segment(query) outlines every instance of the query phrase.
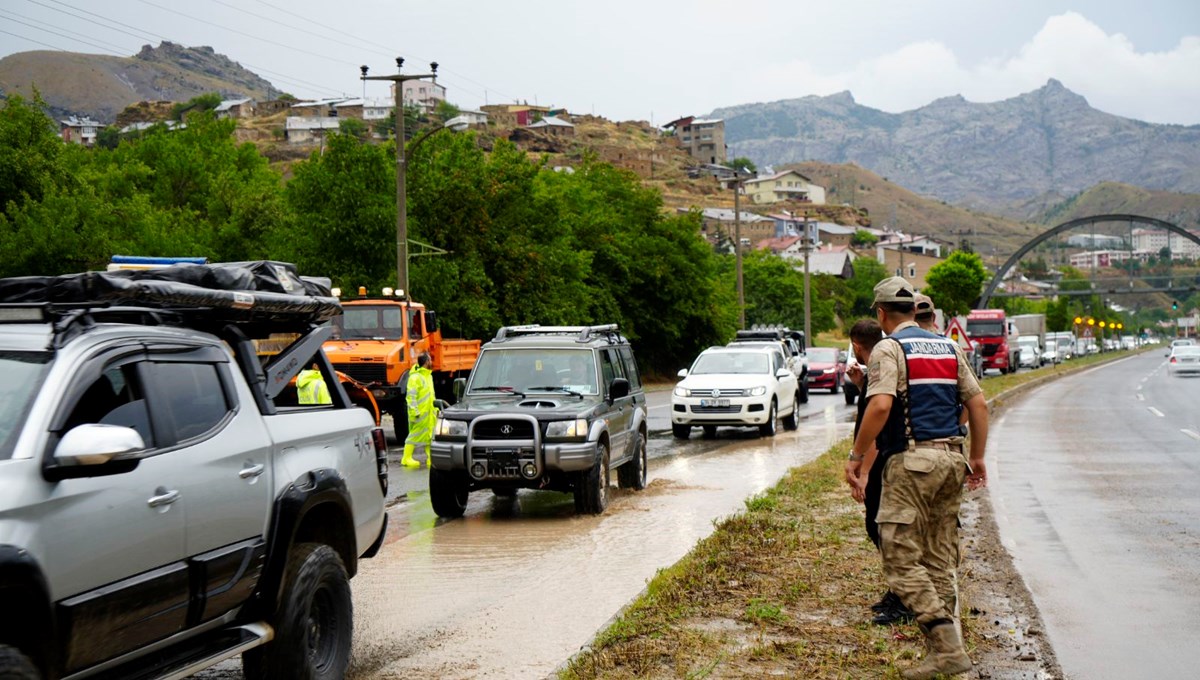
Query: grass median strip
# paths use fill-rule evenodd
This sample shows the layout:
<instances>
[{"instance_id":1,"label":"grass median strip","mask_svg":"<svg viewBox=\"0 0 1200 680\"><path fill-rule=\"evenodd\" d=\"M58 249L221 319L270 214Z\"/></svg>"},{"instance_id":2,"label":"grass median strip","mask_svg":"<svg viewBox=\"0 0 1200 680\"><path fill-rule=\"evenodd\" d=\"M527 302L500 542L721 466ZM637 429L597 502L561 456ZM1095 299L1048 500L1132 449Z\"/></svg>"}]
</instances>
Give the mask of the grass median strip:
<instances>
[{"instance_id":1,"label":"grass median strip","mask_svg":"<svg viewBox=\"0 0 1200 680\"><path fill-rule=\"evenodd\" d=\"M791 470L775 487L745 501L745 511L717 522L714 532L677 563L657 573L643 594L559 673L562 680L605 678L713 678L781 676L811 678L899 678L894 662L920 657L922 637L914 625L882 627L869 624L869 607L884 591L877 552L864 535L862 506L851 500L841 477L849 439L837 443L811 463ZM1090 356L1044 370L986 379L983 384L989 399L1028 381L1076 371L1129 354ZM992 636L976 635L968 587L963 597L964 629L970 649L997 644Z\"/></svg>"}]
</instances>

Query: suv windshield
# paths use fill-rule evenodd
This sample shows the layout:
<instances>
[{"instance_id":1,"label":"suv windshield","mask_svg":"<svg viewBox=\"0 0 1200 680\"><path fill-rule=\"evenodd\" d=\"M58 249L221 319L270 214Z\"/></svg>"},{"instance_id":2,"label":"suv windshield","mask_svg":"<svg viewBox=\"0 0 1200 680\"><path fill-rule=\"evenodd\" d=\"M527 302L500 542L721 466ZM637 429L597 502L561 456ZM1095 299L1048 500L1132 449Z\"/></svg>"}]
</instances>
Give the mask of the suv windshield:
<instances>
[{"instance_id":1,"label":"suv windshield","mask_svg":"<svg viewBox=\"0 0 1200 680\"><path fill-rule=\"evenodd\" d=\"M0 352L0 370L6 378L0 387L0 460L9 458L30 406L44 379L46 370L50 363L51 354L42 352Z\"/></svg>"},{"instance_id":2,"label":"suv windshield","mask_svg":"<svg viewBox=\"0 0 1200 680\"><path fill-rule=\"evenodd\" d=\"M690 373L695 374L759 374L770 373L770 364L768 354L761 352L714 352L700 355L697 359Z\"/></svg>"},{"instance_id":3,"label":"suv windshield","mask_svg":"<svg viewBox=\"0 0 1200 680\"><path fill-rule=\"evenodd\" d=\"M397 305L381 305L375 306L359 305L349 306L344 307L343 315L333 318L335 329L335 337L348 340L365 339L395 340L403 338L403 324L402 320L403 308Z\"/></svg>"},{"instance_id":4,"label":"suv windshield","mask_svg":"<svg viewBox=\"0 0 1200 680\"><path fill-rule=\"evenodd\" d=\"M585 395L597 395L599 382L593 351L586 349L505 349L486 349L482 352L472 373L470 392L476 394L512 392L516 393L568 391Z\"/></svg>"}]
</instances>

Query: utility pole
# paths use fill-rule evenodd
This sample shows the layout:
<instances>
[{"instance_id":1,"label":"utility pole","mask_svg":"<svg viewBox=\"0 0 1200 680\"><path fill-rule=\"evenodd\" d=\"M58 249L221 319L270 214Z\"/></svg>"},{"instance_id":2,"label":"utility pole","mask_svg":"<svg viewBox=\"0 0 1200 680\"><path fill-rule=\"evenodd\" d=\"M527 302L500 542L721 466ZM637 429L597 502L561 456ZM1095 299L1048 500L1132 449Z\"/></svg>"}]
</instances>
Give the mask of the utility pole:
<instances>
[{"instance_id":1,"label":"utility pole","mask_svg":"<svg viewBox=\"0 0 1200 680\"><path fill-rule=\"evenodd\" d=\"M745 317L745 306L743 280L741 237L740 204L741 180L739 171L735 168L734 186L735 198L734 216L735 230L735 255L736 285L739 315L739 329L744 330L746 326Z\"/></svg>"},{"instance_id":2,"label":"utility pole","mask_svg":"<svg viewBox=\"0 0 1200 680\"><path fill-rule=\"evenodd\" d=\"M804 260L804 325L805 341L807 345L812 343L811 326L810 285L810 256L813 246L811 235L810 223L806 215L804 226L803 246Z\"/></svg>"},{"instance_id":3,"label":"utility pole","mask_svg":"<svg viewBox=\"0 0 1200 680\"><path fill-rule=\"evenodd\" d=\"M408 272L408 248L406 206L406 170L407 162L405 150L405 125L403 83L409 80L436 77L437 63L431 63L432 74L410 75L400 74L405 58L396 57L397 74L388 76L367 76L368 66L360 66L362 80L389 81L393 83L395 100L396 156L397 236L397 287L403 291L404 296L409 297Z\"/></svg>"}]
</instances>

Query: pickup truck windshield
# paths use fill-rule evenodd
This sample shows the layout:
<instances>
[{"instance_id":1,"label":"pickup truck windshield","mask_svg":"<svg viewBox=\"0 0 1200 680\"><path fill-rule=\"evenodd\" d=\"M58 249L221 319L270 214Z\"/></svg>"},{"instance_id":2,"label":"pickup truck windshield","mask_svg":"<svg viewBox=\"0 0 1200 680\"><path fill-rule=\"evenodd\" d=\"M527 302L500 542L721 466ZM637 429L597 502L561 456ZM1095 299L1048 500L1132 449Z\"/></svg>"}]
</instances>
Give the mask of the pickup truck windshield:
<instances>
[{"instance_id":1,"label":"pickup truck windshield","mask_svg":"<svg viewBox=\"0 0 1200 680\"><path fill-rule=\"evenodd\" d=\"M344 306L343 315L334 318L335 337L346 340L367 339L394 340L403 338L403 308L396 305L381 305L375 306L359 305L351 306Z\"/></svg>"},{"instance_id":2,"label":"pickup truck windshield","mask_svg":"<svg viewBox=\"0 0 1200 680\"><path fill-rule=\"evenodd\" d=\"M0 460L10 458L18 436L34 397L39 390L51 360L51 354L40 352L8 352L0 351L0 373L6 377L0 384Z\"/></svg>"},{"instance_id":3,"label":"pickup truck windshield","mask_svg":"<svg viewBox=\"0 0 1200 680\"><path fill-rule=\"evenodd\" d=\"M477 394L510 392L524 394L535 392L562 392L564 387L573 394L586 395L597 395L599 382L594 356L591 350L581 349L490 349L483 351L472 373L471 393Z\"/></svg>"}]
</instances>

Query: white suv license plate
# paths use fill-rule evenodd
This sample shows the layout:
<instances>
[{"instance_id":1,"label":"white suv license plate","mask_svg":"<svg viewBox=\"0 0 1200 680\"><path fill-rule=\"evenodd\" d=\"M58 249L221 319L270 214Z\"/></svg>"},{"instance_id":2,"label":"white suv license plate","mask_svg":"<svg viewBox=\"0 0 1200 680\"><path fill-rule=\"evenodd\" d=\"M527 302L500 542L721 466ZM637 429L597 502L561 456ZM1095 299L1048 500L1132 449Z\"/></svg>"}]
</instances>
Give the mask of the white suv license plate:
<instances>
[{"instance_id":1,"label":"white suv license plate","mask_svg":"<svg viewBox=\"0 0 1200 680\"><path fill-rule=\"evenodd\" d=\"M728 407L730 404L729 399L725 398L720 399L700 399L700 407Z\"/></svg>"}]
</instances>

